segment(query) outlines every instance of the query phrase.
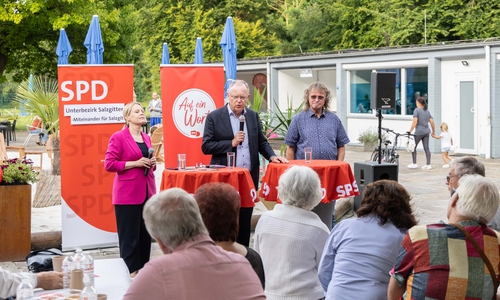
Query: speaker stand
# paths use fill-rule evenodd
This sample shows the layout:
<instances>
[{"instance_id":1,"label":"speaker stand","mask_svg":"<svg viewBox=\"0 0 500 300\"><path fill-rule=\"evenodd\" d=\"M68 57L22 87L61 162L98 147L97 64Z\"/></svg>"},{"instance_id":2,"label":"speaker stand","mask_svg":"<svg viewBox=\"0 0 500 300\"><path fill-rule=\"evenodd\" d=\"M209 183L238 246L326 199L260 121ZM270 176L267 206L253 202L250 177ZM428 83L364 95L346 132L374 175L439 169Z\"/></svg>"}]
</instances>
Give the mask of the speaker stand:
<instances>
[{"instance_id":1,"label":"speaker stand","mask_svg":"<svg viewBox=\"0 0 500 300\"><path fill-rule=\"evenodd\" d=\"M377 109L378 125L378 164L381 164L381 156L382 138L381 128L382 124L382 109L378 108L380 109Z\"/></svg>"}]
</instances>

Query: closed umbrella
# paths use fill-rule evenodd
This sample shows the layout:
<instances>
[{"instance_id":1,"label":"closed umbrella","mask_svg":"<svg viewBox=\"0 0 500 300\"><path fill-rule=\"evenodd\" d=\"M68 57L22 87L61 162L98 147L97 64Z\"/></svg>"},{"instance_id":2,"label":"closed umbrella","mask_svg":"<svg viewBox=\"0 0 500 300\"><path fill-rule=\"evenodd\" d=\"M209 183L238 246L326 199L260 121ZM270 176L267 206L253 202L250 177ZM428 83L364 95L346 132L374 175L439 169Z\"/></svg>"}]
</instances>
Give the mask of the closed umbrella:
<instances>
[{"instance_id":1,"label":"closed umbrella","mask_svg":"<svg viewBox=\"0 0 500 300\"><path fill-rule=\"evenodd\" d=\"M167 43L163 43L163 47L162 56L161 64L170 64L169 50L168 47Z\"/></svg>"},{"instance_id":2,"label":"closed umbrella","mask_svg":"<svg viewBox=\"0 0 500 300\"><path fill-rule=\"evenodd\" d=\"M67 36L66 32L64 28L63 28L61 29L60 30L60 34L56 50L56 53L58 57L58 63L59 65L68 64L68 58L71 52L72 52L72 48L69 40Z\"/></svg>"},{"instance_id":3,"label":"closed umbrella","mask_svg":"<svg viewBox=\"0 0 500 300\"><path fill-rule=\"evenodd\" d=\"M84 46L88 49L87 52L87 64L103 64L103 55L104 49L99 20L98 16L94 14L88 31L84 42Z\"/></svg>"},{"instance_id":4,"label":"closed umbrella","mask_svg":"<svg viewBox=\"0 0 500 300\"><path fill-rule=\"evenodd\" d=\"M201 37L198 37L196 42L195 53L194 64L203 64L203 52L202 41Z\"/></svg>"},{"instance_id":5,"label":"closed umbrella","mask_svg":"<svg viewBox=\"0 0 500 300\"><path fill-rule=\"evenodd\" d=\"M232 81L236 79L237 68L236 63L236 53L237 49L236 40L233 23L232 17L228 17L225 26L220 43L222 50L223 55L224 65L226 76L226 81L224 89L224 98L227 102L227 90L229 85Z\"/></svg>"}]
</instances>

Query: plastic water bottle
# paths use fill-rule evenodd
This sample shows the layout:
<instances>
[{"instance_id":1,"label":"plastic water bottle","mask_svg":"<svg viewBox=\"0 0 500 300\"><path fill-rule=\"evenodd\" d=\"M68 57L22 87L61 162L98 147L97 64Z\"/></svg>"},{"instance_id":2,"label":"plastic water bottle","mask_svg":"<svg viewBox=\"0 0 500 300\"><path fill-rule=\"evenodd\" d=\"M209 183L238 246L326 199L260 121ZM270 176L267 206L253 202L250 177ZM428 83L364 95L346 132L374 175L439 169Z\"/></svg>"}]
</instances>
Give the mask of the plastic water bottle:
<instances>
[{"instance_id":1,"label":"plastic water bottle","mask_svg":"<svg viewBox=\"0 0 500 300\"><path fill-rule=\"evenodd\" d=\"M32 285L30 284L28 279L23 279L21 284L18 286L16 295L16 299L19 300L24 300L33 299L34 297L34 290Z\"/></svg>"},{"instance_id":2,"label":"plastic water bottle","mask_svg":"<svg viewBox=\"0 0 500 300\"><path fill-rule=\"evenodd\" d=\"M83 258L83 256L82 249L77 248L73 257L73 258L75 262L75 269L83 269L83 267L81 265L81 261Z\"/></svg>"},{"instance_id":3,"label":"plastic water bottle","mask_svg":"<svg viewBox=\"0 0 500 300\"><path fill-rule=\"evenodd\" d=\"M65 259L64 259L62 264L63 272L63 288L66 288L64 289L70 288L71 276L71 271L75 269L75 262L71 253L67 253L69 254L65 254Z\"/></svg>"},{"instance_id":4,"label":"plastic water bottle","mask_svg":"<svg viewBox=\"0 0 500 300\"><path fill-rule=\"evenodd\" d=\"M86 274L84 274L83 282L85 286L80 295L80 300L97 300L97 293L94 287L92 287L90 283L90 279L88 275Z\"/></svg>"},{"instance_id":5,"label":"plastic water bottle","mask_svg":"<svg viewBox=\"0 0 500 300\"><path fill-rule=\"evenodd\" d=\"M88 251L84 251L83 253L83 257L81 263L83 269L85 274L89 277L91 287L95 287L94 278L94 261L93 259Z\"/></svg>"}]
</instances>

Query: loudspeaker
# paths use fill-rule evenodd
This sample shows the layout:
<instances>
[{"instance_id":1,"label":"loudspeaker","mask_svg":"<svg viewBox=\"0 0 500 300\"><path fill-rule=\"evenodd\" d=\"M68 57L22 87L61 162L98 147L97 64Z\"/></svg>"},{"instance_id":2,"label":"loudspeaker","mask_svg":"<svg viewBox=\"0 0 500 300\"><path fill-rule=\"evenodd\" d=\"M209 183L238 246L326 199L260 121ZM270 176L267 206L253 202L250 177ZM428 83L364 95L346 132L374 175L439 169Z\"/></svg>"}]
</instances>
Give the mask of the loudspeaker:
<instances>
[{"instance_id":1,"label":"loudspeaker","mask_svg":"<svg viewBox=\"0 0 500 300\"><path fill-rule=\"evenodd\" d=\"M371 109L392 109L396 108L396 73L390 72L385 73L371 72Z\"/></svg>"},{"instance_id":2,"label":"loudspeaker","mask_svg":"<svg viewBox=\"0 0 500 300\"><path fill-rule=\"evenodd\" d=\"M399 166L396 164L387 163L383 162L379 165L378 162L368 162L354 162L354 174L360 194L360 195L355 197L354 204L354 210L357 210L360 206L364 189L368 184L376 181L384 179L398 181L398 176Z\"/></svg>"}]
</instances>

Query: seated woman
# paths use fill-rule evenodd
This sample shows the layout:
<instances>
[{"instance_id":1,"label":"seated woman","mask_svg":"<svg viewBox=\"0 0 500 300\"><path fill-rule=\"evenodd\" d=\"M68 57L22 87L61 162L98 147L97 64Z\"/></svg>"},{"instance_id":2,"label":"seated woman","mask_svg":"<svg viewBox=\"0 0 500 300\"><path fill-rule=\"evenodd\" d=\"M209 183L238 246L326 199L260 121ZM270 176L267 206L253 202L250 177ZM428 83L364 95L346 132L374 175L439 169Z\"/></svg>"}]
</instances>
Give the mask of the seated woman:
<instances>
[{"instance_id":1,"label":"seated woman","mask_svg":"<svg viewBox=\"0 0 500 300\"><path fill-rule=\"evenodd\" d=\"M447 299L494 299L497 289L493 282L493 277L498 278L499 274L500 252L499 233L493 230L486 225L495 215L499 207L500 199L497 187L489 180L479 175L466 175L459 179L459 186L448 202L447 213L449 224L442 222L435 224L416 226L410 229L404 238L403 243L394 267L392 271L388 292L388 299ZM487 261L492 265L491 272L489 269Z\"/></svg>"},{"instance_id":2,"label":"seated woman","mask_svg":"<svg viewBox=\"0 0 500 300\"><path fill-rule=\"evenodd\" d=\"M29 128L29 133L34 134L38 134L39 138L37 142L36 142L38 145L45 146L48 139L48 136L46 131L43 127L42 119L38 116L35 116L35 117L32 123Z\"/></svg>"},{"instance_id":3,"label":"seated woman","mask_svg":"<svg viewBox=\"0 0 500 300\"><path fill-rule=\"evenodd\" d=\"M417 224L410 205L411 197L404 187L395 181L385 180L380 180L368 184L364 190L361 205L357 212L358 218L344 220L333 228L324 249L319 268L319 278L326 294L326 299L386 299L388 286L390 277L389 272L396 260L406 230Z\"/></svg>"},{"instance_id":4,"label":"seated woman","mask_svg":"<svg viewBox=\"0 0 500 300\"><path fill-rule=\"evenodd\" d=\"M207 183L198 188L194 196L198 204L203 221L208 231L210 236L217 245L228 251L238 253L244 256L250 263L257 274L264 289L265 285L264 271L261 259L258 253L252 249L240 244L236 242L239 227L238 223L241 200L237 190L232 186L226 183Z\"/></svg>"},{"instance_id":5,"label":"seated woman","mask_svg":"<svg viewBox=\"0 0 500 300\"><path fill-rule=\"evenodd\" d=\"M320 299L325 295L318 279L318 265L329 231L327 227L316 214L310 211L321 201L322 191L318 174L310 168L305 166L292 166L280 176L278 190L279 196L283 204L277 204L272 211L265 212L260 218L255 230L254 239L254 249L261 255L264 266L266 281L265 293L268 300L279 299Z\"/></svg>"}]
</instances>

